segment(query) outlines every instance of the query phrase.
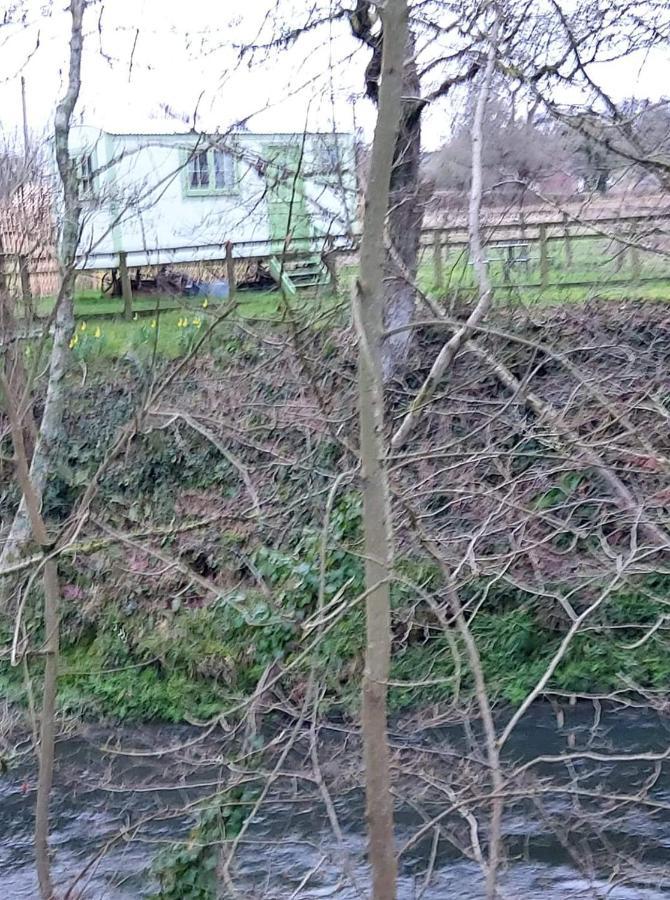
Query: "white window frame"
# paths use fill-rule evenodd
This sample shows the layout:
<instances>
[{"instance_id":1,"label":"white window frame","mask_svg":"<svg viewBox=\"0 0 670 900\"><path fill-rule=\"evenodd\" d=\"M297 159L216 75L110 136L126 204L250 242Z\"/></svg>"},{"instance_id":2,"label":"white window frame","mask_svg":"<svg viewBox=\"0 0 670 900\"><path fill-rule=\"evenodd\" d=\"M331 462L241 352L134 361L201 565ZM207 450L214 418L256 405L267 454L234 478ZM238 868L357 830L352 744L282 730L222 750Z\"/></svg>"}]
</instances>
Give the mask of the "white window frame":
<instances>
[{"instance_id":1,"label":"white window frame","mask_svg":"<svg viewBox=\"0 0 670 900\"><path fill-rule=\"evenodd\" d=\"M74 158L75 176L76 176L78 196L80 200L90 200L95 198L95 189L96 171L95 160L93 152L85 152L77 154Z\"/></svg>"},{"instance_id":2,"label":"white window frame","mask_svg":"<svg viewBox=\"0 0 670 900\"><path fill-rule=\"evenodd\" d=\"M236 157L231 151L216 147L203 147L194 149L186 154L184 169L185 173L184 184L184 192L186 197L202 197L228 195L238 193L238 173ZM194 176L197 181L194 185ZM203 160L206 165L202 166Z\"/></svg>"},{"instance_id":3,"label":"white window frame","mask_svg":"<svg viewBox=\"0 0 670 900\"><path fill-rule=\"evenodd\" d=\"M210 187L210 178L208 150L204 149L197 149L188 157L187 170L187 175L188 191L196 193L202 191L208 192Z\"/></svg>"},{"instance_id":4,"label":"white window frame","mask_svg":"<svg viewBox=\"0 0 670 900\"><path fill-rule=\"evenodd\" d=\"M237 174L236 169L235 158L229 151L219 148L213 148L211 152L214 180L213 187L215 191L231 192L235 191Z\"/></svg>"}]
</instances>

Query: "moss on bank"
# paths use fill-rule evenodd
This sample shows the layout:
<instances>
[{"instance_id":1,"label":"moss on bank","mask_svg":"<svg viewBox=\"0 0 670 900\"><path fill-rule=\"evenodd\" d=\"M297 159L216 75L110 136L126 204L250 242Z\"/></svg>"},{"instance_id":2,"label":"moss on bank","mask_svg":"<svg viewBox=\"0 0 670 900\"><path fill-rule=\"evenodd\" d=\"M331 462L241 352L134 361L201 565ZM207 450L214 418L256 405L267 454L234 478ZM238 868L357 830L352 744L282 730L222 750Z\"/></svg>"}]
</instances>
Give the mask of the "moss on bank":
<instances>
[{"instance_id":1,"label":"moss on bank","mask_svg":"<svg viewBox=\"0 0 670 900\"><path fill-rule=\"evenodd\" d=\"M305 614L314 609L318 570L313 564L272 557L272 564L277 567L277 589L283 593L282 618L278 618L260 595L234 596L202 609L183 609L152 614L127 614L118 606L108 609L95 634L66 634L60 675L59 702L63 711L94 718L173 722L202 720L231 709L251 694L268 667L290 667L281 685L285 695L300 697L312 663L327 686L326 705L355 711L362 665L364 625L361 609L350 610L328 631L310 656L303 652L310 642L301 636ZM665 637L658 632L636 648L641 629L624 627L631 607L635 607L637 617L654 619L653 604L644 596L651 582L646 578L638 594L622 593L612 595L607 610L608 627L598 627L602 619L594 619L592 630L577 635L549 685L550 692L603 693L636 685L647 690L670 690L670 658ZM493 699L519 704L537 681L562 640L563 634L545 626L520 595L500 598L496 611L480 612L472 625ZM452 700L456 690L463 699L472 693L472 681L459 640L453 634L451 642L430 624L404 629L407 594L395 591L395 641L390 704L395 711ZM3 661L0 671L2 694L17 701L24 695L21 668L12 669ZM651 579L653 590L670 590L666 575ZM330 586L331 593L339 582L349 583L351 576L344 570ZM39 679L38 664L30 664L34 675ZM624 626L613 630L612 622L618 619ZM461 663L455 665L454 646Z\"/></svg>"}]
</instances>

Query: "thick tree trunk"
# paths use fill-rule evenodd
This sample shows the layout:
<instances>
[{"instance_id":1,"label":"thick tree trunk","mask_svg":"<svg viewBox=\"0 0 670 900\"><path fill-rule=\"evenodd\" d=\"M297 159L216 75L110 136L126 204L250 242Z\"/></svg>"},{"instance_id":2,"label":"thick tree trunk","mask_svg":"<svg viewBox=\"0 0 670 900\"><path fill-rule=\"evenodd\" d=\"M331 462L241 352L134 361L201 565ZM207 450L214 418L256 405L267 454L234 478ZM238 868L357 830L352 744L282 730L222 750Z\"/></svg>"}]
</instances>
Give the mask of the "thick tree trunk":
<instances>
[{"instance_id":1,"label":"thick tree trunk","mask_svg":"<svg viewBox=\"0 0 670 900\"><path fill-rule=\"evenodd\" d=\"M423 206L420 195L421 117L424 103L420 100L420 83L415 56L415 38L410 32L405 52L405 63L403 71L403 98L401 119L395 146L389 201L388 230L391 247L387 255L384 291L385 308L384 325L388 332L411 324L415 306L415 292L413 285L417 272L420 236L423 216ZM408 327L385 339L383 350L384 379L388 380L405 362L411 342L412 332Z\"/></svg>"},{"instance_id":2,"label":"thick tree trunk","mask_svg":"<svg viewBox=\"0 0 670 900\"><path fill-rule=\"evenodd\" d=\"M82 27L86 0L70 0L71 25L68 88L55 114L55 142L57 162L63 187L64 217L61 245L62 282L58 297L53 346L46 401L37 445L30 470L30 478L41 502L47 475L53 443L61 433L64 402L64 379L69 358L69 345L74 328L74 290L76 278L75 261L80 229L80 206L75 169L69 153L69 135L71 118L80 93L83 36ZM38 789L36 798L35 843L39 883L42 900L51 900L53 893L48 852L49 818L49 803L53 777L55 742L55 716L59 647L60 586L56 561L51 560L45 564L44 589L45 666L41 721Z\"/></svg>"},{"instance_id":3,"label":"thick tree trunk","mask_svg":"<svg viewBox=\"0 0 670 900\"><path fill-rule=\"evenodd\" d=\"M360 448L363 490L363 520L365 565L367 642L362 701L362 731L364 747L369 860L372 870L373 900L395 900L397 865L394 842L394 822L387 726L387 689L391 651L390 590L393 542L387 470L382 359L382 341L384 325L384 234L394 153L400 117L403 85L403 60L407 38L407 0L387 0L382 15L385 36L381 64L381 84L378 116L372 151L361 251L360 273L354 307L354 316L359 336L359 392Z\"/></svg>"},{"instance_id":4,"label":"thick tree trunk","mask_svg":"<svg viewBox=\"0 0 670 900\"><path fill-rule=\"evenodd\" d=\"M476 277L479 295L478 301L464 325L456 331L437 356L425 381L415 397L407 413L392 439L391 445L393 450L399 450L407 440L416 421L434 394L444 375L474 330L488 314L492 300L492 291L480 231L480 223L482 196L482 165L483 127L485 111L488 100L496 56L499 25L497 16L492 30L484 75L477 97L471 130L472 146L472 174L468 216L470 254Z\"/></svg>"},{"instance_id":5,"label":"thick tree trunk","mask_svg":"<svg viewBox=\"0 0 670 900\"><path fill-rule=\"evenodd\" d=\"M69 151L69 134L71 118L78 98L81 84L82 22L85 0L71 0L70 9L72 20L68 88L56 110L54 131L56 158L63 189L63 222L60 246L60 261L63 274L58 296L45 404L30 469L31 482L41 505L47 479L51 450L61 433L64 402L64 379L70 355L69 345L74 328L73 298L76 277L75 262L80 230L80 207L76 175ZM13 521L0 558L0 570L19 557L31 535L31 525L25 497L23 497Z\"/></svg>"}]
</instances>

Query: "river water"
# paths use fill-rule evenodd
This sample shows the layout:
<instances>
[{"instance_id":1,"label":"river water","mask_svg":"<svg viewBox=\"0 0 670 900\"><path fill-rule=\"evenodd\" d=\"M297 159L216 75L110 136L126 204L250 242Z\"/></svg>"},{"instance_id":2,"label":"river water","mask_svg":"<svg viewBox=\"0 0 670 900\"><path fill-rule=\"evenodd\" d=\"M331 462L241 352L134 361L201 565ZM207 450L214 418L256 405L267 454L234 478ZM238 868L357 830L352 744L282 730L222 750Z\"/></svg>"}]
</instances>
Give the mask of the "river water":
<instances>
[{"instance_id":1,"label":"river water","mask_svg":"<svg viewBox=\"0 0 670 900\"><path fill-rule=\"evenodd\" d=\"M197 765L188 746L199 733L187 728L155 728L147 726L120 734L122 746L144 753L169 746L186 745L179 753L159 757L106 753L100 749L110 735L97 728L60 741L52 813L52 841L55 879L63 898L76 873L83 873L68 898L119 900L147 897L152 889L151 862L159 849L186 835L196 818L183 811L184 805L212 792L220 766L214 740L198 745ZM501 900L654 900L670 896L670 773L656 761L578 761L567 766L546 762L537 767L543 785L576 785L591 792L585 804L561 789L546 792L541 809L526 801L508 805L503 824L507 861L500 878ZM369 875L366 867L361 790L352 785L333 798L343 832L343 845L338 846L323 806L313 792L302 794L298 777L293 796L284 795L264 809L241 843L235 875L240 897L285 900L289 898L353 900L364 895ZM542 755L573 753L581 747L623 755L641 752L663 754L670 746L670 719L655 712L621 708L595 712L590 704L566 707L557 720L556 710L543 705L531 710L507 749L508 760L518 763ZM32 900L37 897L32 845L35 772L27 759L0 778L0 900ZM401 857L399 900L478 900L484 895L480 867L432 832ZM406 756L436 753L440 757L435 772L459 756L463 730L454 726L420 730L400 727L393 736L394 746ZM351 756L335 729L319 749L324 764L346 765ZM397 825L399 846L413 836L423 820L410 803L401 803ZM646 804L629 804L622 799L645 786ZM422 808L438 813L445 800L427 799Z\"/></svg>"}]
</instances>

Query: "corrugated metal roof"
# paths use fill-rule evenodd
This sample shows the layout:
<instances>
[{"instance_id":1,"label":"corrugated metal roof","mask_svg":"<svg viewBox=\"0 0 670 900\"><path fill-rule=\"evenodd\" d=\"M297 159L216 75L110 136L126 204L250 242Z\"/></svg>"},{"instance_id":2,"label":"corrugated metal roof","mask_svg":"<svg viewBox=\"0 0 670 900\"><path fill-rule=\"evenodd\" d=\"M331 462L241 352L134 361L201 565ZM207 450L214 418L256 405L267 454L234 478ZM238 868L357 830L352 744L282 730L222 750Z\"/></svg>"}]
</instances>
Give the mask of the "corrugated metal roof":
<instances>
[{"instance_id":1,"label":"corrugated metal roof","mask_svg":"<svg viewBox=\"0 0 670 900\"><path fill-rule=\"evenodd\" d=\"M328 136L347 137L353 136L351 132L315 131L302 132L304 131L288 132L258 131L254 132L241 129L234 129L224 132L217 132L195 131L184 126L184 130L177 130L173 128L166 128L167 124L174 126L173 122L168 123L156 123L156 128L149 127L138 130L129 131L105 128L98 128L101 132L117 137L184 137L188 136L212 138L225 138L230 136L254 138L282 137L290 137L301 138L303 134L313 137ZM97 126L88 126L82 123L82 127L90 127L97 128Z\"/></svg>"}]
</instances>

